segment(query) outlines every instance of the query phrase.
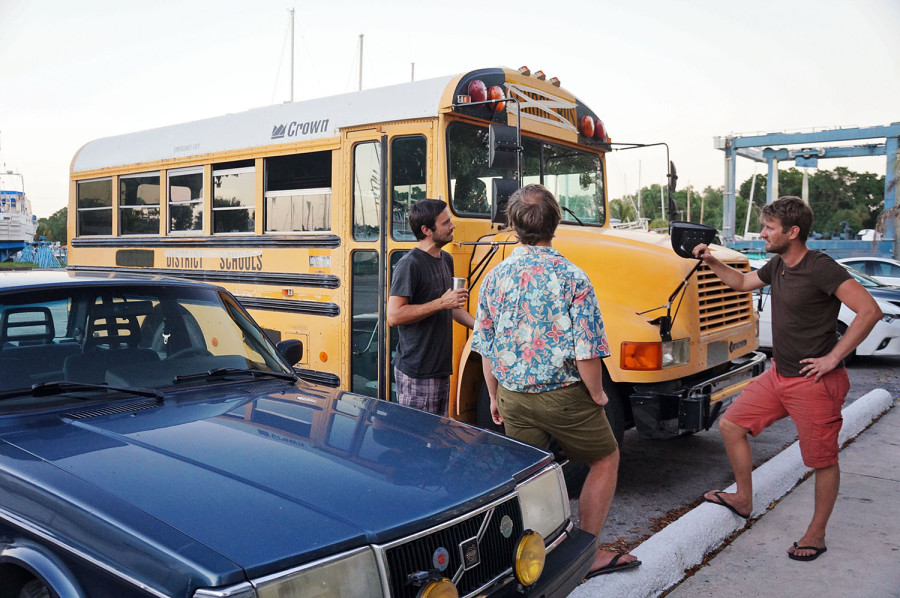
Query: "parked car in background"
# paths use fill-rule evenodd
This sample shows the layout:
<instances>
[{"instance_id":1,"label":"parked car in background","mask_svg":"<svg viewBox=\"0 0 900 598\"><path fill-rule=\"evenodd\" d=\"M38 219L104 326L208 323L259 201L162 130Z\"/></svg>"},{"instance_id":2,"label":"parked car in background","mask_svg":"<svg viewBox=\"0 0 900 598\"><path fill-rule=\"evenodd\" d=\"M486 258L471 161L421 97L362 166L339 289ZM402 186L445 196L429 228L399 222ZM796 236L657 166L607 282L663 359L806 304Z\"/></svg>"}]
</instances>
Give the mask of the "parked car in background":
<instances>
[{"instance_id":1,"label":"parked car in background","mask_svg":"<svg viewBox=\"0 0 900 598\"><path fill-rule=\"evenodd\" d=\"M302 344L294 339L273 345L231 294L218 287L184 280L36 271L0 274L0 565L0 597L231 598L368 597L566 595L583 580L595 554L596 538L573 525L561 470L548 453L478 428L386 402L299 381L291 366L302 359Z\"/></svg>"},{"instance_id":2,"label":"parked car in background","mask_svg":"<svg viewBox=\"0 0 900 598\"><path fill-rule=\"evenodd\" d=\"M883 293L881 297L873 295L883 314L870 333L847 359L848 361L857 355L877 355L900 356L900 290L879 283L848 267L848 271L870 292ZM767 286L754 292L755 301L759 317L759 344L761 349L770 351L772 347L772 331L770 290ZM844 334L856 315L854 311L842 304L838 315L837 330L838 334ZM762 259L750 259L751 270L758 270L768 260Z\"/></svg>"},{"instance_id":3,"label":"parked car in background","mask_svg":"<svg viewBox=\"0 0 900 598\"><path fill-rule=\"evenodd\" d=\"M837 259L838 262L846 265L887 285L900 286L900 261L891 258L870 256L854 257Z\"/></svg>"}]
</instances>

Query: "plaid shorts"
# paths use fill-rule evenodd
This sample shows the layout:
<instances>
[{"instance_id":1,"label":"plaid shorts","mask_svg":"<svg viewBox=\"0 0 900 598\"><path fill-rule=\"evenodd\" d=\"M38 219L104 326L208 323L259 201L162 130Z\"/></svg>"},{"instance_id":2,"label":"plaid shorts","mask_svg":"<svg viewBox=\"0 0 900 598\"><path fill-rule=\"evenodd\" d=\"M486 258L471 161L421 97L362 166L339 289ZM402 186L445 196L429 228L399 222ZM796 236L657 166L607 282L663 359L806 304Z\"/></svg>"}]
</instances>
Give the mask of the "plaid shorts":
<instances>
[{"instance_id":1,"label":"plaid shorts","mask_svg":"<svg viewBox=\"0 0 900 598\"><path fill-rule=\"evenodd\" d=\"M432 378L411 378L398 369L394 368L397 396L398 402L402 405L414 408L438 415L446 416L448 411L450 384L450 377Z\"/></svg>"}]
</instances>

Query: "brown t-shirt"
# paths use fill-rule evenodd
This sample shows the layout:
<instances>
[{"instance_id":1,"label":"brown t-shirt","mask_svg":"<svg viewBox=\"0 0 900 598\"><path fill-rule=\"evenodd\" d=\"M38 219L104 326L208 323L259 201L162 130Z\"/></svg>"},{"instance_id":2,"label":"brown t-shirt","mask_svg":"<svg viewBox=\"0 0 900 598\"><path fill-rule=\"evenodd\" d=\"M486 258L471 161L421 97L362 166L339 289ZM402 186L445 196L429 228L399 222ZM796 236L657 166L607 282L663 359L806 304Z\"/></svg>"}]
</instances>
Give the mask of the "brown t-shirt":
<instances>
[{"instance_id":1,"label":"brown t-shirt","mask_svg":"<svg viewBox=\"0 0 900 598\"><path fill-rule=\"evenodd\" d=\"M758 272L759 279L771 286L773 351L773 356L778 374L788 377L800 376L801 359L822 357L831 351L837 342L836 323L841 303L834 293L840 285L851 277L847 270L825 254L810 249L795 267L787 267L779 255L772 257Z\"/></svg>"}]
</instances>

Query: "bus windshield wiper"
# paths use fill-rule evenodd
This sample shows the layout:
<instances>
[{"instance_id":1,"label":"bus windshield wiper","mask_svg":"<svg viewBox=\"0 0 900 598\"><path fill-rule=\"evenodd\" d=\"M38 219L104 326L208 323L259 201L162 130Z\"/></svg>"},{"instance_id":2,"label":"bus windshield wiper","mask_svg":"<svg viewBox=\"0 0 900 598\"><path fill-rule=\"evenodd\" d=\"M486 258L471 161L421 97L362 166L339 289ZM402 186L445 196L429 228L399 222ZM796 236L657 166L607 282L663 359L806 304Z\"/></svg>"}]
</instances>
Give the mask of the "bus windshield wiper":
<instances>
[{"instance_id":1,"label":"bus windshield wiper","mask_svg":"<svg viewBox=\"0 0 900 598\"><path fill-rule=\"evenodd\" d=\"M569 208L564 206L560 206L563 210L570 214L581 226L584 226L584 224L573 211Z\"/></svg>"},{"instance_id":2,"label":"bus windshield wiper","mask_svg":"<svg viewBox=\"0 0 900 598\"><path fill-rule=\"evenodd\" d=\"M51 381L32 386L30 392L32 396L39 397L56 395L85 390L106 390L131 394L140 396L144 396L162 400L165 395L156 389L139 387L133 387L110 385L105 383L101 384L87 383L68 381Z\"/></svg>"},{"instance_id":3,"label":"bus windshield wiper","mask_svg":"<svg viewBox=\"0 0 900 598\"><path fill-rule=\"evenodd\" d=\"M173 379L173 383L177 383L190 380L205 379L213 377L225 377L231 375L247 375L277 378L287 380L291 382L296 382L298 378L295 374L286 373L267 370L248 368L238 368L231 367L227 368L217 368L204 372L193 374L176 375Z\"/></svg>"}]
</instances>

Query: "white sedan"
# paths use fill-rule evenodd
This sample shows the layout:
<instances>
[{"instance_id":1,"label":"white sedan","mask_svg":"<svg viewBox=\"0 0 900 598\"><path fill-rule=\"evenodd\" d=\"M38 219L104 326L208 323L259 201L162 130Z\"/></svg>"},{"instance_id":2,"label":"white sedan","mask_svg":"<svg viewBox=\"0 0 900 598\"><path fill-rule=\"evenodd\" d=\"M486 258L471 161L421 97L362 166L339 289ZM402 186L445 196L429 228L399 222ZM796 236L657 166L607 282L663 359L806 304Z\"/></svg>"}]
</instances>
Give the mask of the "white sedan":
<instances>
[{"instance_id":1,"label":"white sedan","mask_svg":"<svg viewBox=\"0 0 900 598\"><path fill-rule=\"evenodd\" d=\"M856 355L877 355L900 356L900 307L882 299L876 298L876 302L882 310L883 316L875 325L871 332L848 358L848 361ZM759 316L759 347L764 350L771 350L772 344L771 304L768 286L754 292L754 300ZM837 330L839 335L845 332L855 317L855 313L842 303L838 316ZM762 266L766 260L750 259L750 267L755 270Z\"/></svg>"},{"instance_id":2,"label":"white sedan","mask_svg":"<svg viewBox=\"0 0 900 598\"><path fill-rule=\"evenodd\" d=\"M837 259L837 261L853 268L888 285L900 286L900 261L890 258L885 257L863 256Z\"/></svg>"}]
</instances>

